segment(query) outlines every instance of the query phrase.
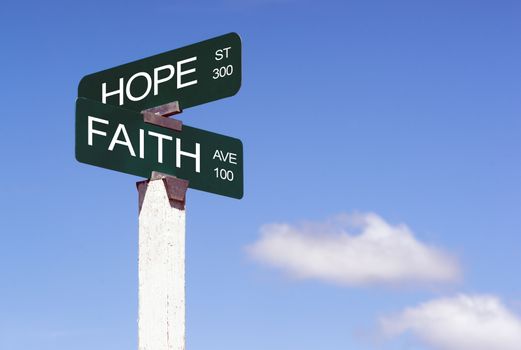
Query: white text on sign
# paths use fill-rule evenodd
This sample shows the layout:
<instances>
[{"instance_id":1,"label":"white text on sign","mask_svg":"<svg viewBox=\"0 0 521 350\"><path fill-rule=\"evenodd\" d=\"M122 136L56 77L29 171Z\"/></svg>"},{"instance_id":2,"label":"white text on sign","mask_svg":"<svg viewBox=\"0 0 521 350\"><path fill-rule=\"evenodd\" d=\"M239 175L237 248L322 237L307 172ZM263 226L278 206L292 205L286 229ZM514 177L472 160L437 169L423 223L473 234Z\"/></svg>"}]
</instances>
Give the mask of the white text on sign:
<instances>
[{"instance_id":1,"label":"white text on sign","mask_svg":"<svg viewBox=\"0 0 521 350\"><path fill-rule=\"evenodd\" d=\"M107 98L111 96L117 96L120 106L124 104L125 98L130 101L134 102L143 100L153 91L154 96L159 94L160 84L164 83L171 80L175 75L177 89L181 89L198 83L197 79L188 80L190 77L182 77L196 73L196 68L182 67L192 62L197 61L197 56L176 62L176 66L169 64L154 68L152 75L144 71L135 73L125 82L125 78L119 78L119 85L116 90L108 91L107 82L102 83L102 102L107 104ZM132 84L139 79L146 81L146 88L141 92L135 95L132 92Z\"/></svg>"},{"instance_id":2,"label":"white text on sign","mask_svg":"<svg viewBox=\"0 0 521 350\"><path fill-rule=\"evenodd\" d=\"M217 149L214 153L213 158L214 160L217 159L222 162L228 162L228 163L236 165L237 163L237 154L235 153L230 152L226 152L226 154L221 150Z\"/></svg>"},{"instance_id":3,"label":"white text on sign","mask_svg":"<svg viewBox=\"0 0 521 350\"><path fill-rule=\"evenodd\" d=\"M214 151L213 160L217 159L222 162L229 163L237 166L237 153L227 152L226 153L218 149ZM223 180L232 181L234 180L234 171L216 167L214 170L216 178Z\"/></svg>"},{"instance_id":4,"label":"white text on sign","mask_svg":"<svg viewBox=\"0 0 521 350\"><path fill-rule=\"evenodd\" d=\"M233 65L229 64L230 65L223 66L216 68L213 69L213 74L212 78L215 80L226 77L226 76L230 76L232 75L234 70ZM218 61L229 58L231 47L224 47L226 48L216 50L215 55L215 60Z\"/></svg>"},{"instance_id":5,"label":"white text on sign","mask_svg":"<svg viewBox=\"0 0 521 350\"><path fill-rule=\"evenodd\" d=\"M139 139L132 142L124 124L118 123L116 130L111 137L111 141L108 147L108 151L114 151L116 145L125 146L132 157L145 158L145 144L147 144L150 137L155 138L157 145L157 163L163 163L163 147L164 141L173 141L173 137L151 131L146 134L144 129L139 129L139 135L136 135ZM195 159L195 172L200 173L201 165L201 148L199 143L195 143L195 153L186 152L182 150L181 139L175 138L175 149L176 159L175 164L177 168L181 168L182 164L182 157L189 157ZM106 137L108 136L106 131L100 130L94 128L94 123L109 125L109 121L105 119L88 116L88 125L87 129L88 137L88 145L93 147L94 141L94 135ZM139 155L136 154L135 148L136 142Z\"/></svg>"}]
</instances>

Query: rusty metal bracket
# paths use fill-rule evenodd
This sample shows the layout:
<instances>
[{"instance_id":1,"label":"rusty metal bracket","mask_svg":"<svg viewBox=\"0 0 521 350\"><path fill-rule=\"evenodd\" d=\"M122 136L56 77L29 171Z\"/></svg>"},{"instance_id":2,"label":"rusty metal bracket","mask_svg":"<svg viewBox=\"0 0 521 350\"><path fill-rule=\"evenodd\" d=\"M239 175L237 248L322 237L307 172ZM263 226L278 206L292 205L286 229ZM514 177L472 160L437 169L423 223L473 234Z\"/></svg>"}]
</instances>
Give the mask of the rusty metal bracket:
<instances>
[{"instance_id":1,"label":"rusty metal bracket","mask_svg":"<svg viewBox=\"0 0 521 350\"><path fill-rule=\"evenodd\" d=\"M167 117L177 114L182 113L178 100L170 103L144 110L141 113L143 116L145 123L156 125L178 131L182 131L182 121L175 119Z\"/></svg>"},{"instance_id":2,"label":"rusty metal bracket","mask_svg":"<svg viewBox=\"0 0 521 350\"><path fill-rule=\"evenodd\" d=\"M137 182L136 184L139 196L139 213L141 210L142 206L148 186L149 181L161 180L163 181L171 207L174 207L180 210L184 210L185 208L186 192L189 184L188 180L180 179L176 177L158 172L153 171L150 179ZM171 129L177 131L182 131L182 121L168 117L177 114L182 113L178 100L163 105L144 110L141 112L145 123L151 124Z\"/></svg>"},{"instance_id":3,"label":"rusty metal bracket","mask_svg":"<svg viewBox=\"0 0 521 350\"><path fill-rule=\"evenodd\" d=\"M148 185L150 181L162 180L164 184L171 207L181 210L185 209L186 196L186 192L189 184L189 180L180 179L176 177L158 172L153 171L150 179L137 182L136 184L139 196L139 211L140 213Z\"/></svg>"}]
</instances>

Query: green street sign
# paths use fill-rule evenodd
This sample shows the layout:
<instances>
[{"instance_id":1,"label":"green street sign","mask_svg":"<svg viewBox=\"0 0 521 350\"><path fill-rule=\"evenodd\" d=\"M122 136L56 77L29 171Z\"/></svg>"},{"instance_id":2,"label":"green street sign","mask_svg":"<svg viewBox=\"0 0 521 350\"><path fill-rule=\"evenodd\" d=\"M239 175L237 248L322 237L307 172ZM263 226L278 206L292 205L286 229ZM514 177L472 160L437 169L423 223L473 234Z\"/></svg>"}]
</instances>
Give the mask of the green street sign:
<instances>
[{"instance_id":1,"label":"green street sign","mask_svg":"<svg viewBox=\"0 0 521 350\"><path fill-rule=\"evenodd\" d=\"M175 101L179 101L180 107L184 109L223 98L235 95L241 87L241 40L237 33L230 33L225 35L129 63L113 68L85 76L80 82L78 89L78 96L136 111L140 111Z\"/></svg>"},{"instance_id":2,"label":"green street sign","mask_svg":"<svg viewBox=\"0 0 521 350\"><path fill-rule=\"evenodd\" d=\"M243 143L238 139L183 125L181 132L146 123L141 113L117 107L80 97L76 103L76 143L75 147L76 159L80 162L139 176L149 178L152 170L189 180L189 187L196 189L239 199L243 197Z\"/></svg>"}]
</instances>

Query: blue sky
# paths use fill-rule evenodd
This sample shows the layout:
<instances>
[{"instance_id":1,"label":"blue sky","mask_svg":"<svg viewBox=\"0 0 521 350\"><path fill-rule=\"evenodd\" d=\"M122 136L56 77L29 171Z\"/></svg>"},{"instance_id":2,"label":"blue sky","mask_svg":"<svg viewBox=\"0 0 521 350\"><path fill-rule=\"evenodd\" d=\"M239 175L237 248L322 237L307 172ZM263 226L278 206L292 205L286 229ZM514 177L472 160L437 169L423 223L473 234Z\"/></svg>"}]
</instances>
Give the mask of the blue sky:
<instances>
[{"instance_id":1,"label":"blue sky","mask_svg":"<svg viewBox=\"0 0 521 350\"><path fill-rule=\"evenodd\" d=\"M241 201L192 190L187 195L187 349L239 350L292 349L463 349L461 338L508 329L513 330L494 344L478 338L485 348L520 349L516 336L521 327L521 284L516 267L521 263L521 135L521 20L520 1L324 1L262 0L168 1L140 1L43 2L7 1L0 14L3 121L1 143L3 199L0 204L2 222L0 252L0 350L137 349L137 177L80 164L74 159L74 112L77 84L84 75L233 31L240 33L243 43L243 86L236 96L187 110L180 117L186 124L243 139L245 150L245 196ZM312 274L301 265L311 245L329 257L323 238L334 244L348 237L366 237L366 223L355 233L344 227L332 229L325 223L338 215L373 213L384 222L384 250L404 264L416 250L393 251L387 243L404 236L399 224L406 225L414 246L438 251L414 277L353 281L344 266L357 266L359 256L340 250L341 264L325 264L324 271ZM284 238L280 226L290 231L293 240L278 240L283 249L301 247L301 256L287 262L264 243L267 237ZM455 330L452 339L428 336L443 331L439 324L458 318L447 316L446 309L458 313L469 327ZM450 257L454 262L440 279L420 278ZM478 308L494 318L486 325L473 321ZM426 322L425 314L438 314L438 326ZM376 260L376 269L394 261ZM324 276L326 270L342 280ZM260 247L256 258L250 247Z\"/></svg>"}]
</instances>

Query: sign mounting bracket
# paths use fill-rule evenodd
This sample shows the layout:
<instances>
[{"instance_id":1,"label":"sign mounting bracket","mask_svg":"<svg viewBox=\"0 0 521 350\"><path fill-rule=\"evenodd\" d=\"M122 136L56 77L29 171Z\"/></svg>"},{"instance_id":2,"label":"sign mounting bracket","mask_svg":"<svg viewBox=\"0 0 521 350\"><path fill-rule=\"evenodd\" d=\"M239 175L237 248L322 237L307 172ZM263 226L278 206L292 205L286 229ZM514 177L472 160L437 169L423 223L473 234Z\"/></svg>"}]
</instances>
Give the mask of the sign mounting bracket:
<instances>
[{"instance_id":1,"label":"sign mounting bracket","mask_svg":"<svg viewBox=\"0 0 521 350\"><path fill-rule=\"evenodd\" d=\"M163 181L168 197L171 206L180 210L184 210L185 206L186 198L186 192L189 184L188 180L181 179L170 175L161 173L162 172L153 171L150 179L142 181L137 182L136 186L138 190L139 198L139 211L141 211L142 206L145 196L149 182L152 181L161 179Z\"/></svg>"},{"instance_id":2,"label":"sign mounting bracket","mask_svg":"<svg viewBox=\"0 0 521 350\"><path fill-rule=\"evenodd\" d=\"M170 116L182 113L179 102L175 101L166 104L148 109L141 111L145 123L151 124L163 127L177 131L182 131L182 121L177 119L169 118Z\"/></svg>"},{"instance_id":3,"label":"sign mounting bracket","mask_svg":"<svg viewBox=\"0 0 521 350\"><path fill-rule=\"evenodd\" d=\"M157 180L161 179L163 181L171 206L183 211L185 206L186 193L189 183L189 181L155 171L152 171L151 176L149 180L141 181L136 183L139 194L139 210L141 211L142 206L149 181ZM169 103L159 106L144 110L141 112L145 123L167 128L178 132L182 131L182 121L174 118L169 118L170 116L182 113L178 100Z\"/></svg>"}]
</instances>

